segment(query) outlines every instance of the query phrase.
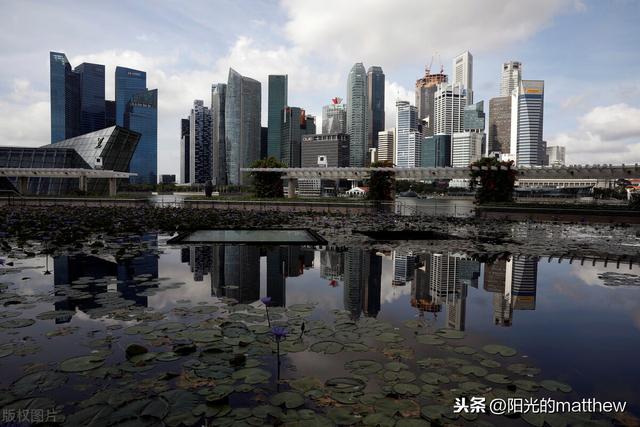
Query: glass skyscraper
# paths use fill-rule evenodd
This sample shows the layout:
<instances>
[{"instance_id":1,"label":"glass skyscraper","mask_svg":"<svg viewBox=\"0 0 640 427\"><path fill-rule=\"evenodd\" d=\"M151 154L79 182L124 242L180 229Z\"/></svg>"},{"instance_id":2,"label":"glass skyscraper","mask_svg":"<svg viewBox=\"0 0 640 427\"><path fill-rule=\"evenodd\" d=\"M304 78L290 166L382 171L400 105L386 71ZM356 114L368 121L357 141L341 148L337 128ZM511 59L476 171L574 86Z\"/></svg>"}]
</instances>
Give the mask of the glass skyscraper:
<instances>
[{"instance_id":1,"label":"glass skyscraper","mask_svg":"<svg viewBox=\"0 0 640 427\"><path fill-rule=\"evenodd\" d=\"M203 184L212 179L212 117L211 110L205 106L203 100L195 100L190 117L190 146L189 150L190 154L190 178L189 182L192 184Z\"/></svg>"},{"instance_id":2,"label":"glass skyscraper","mask_svg":"<svg viewBox=\"0 0 640 427\"><path fill-rule=\"evenodd\" d=\"M243 185L245 181L240 171L241 168L249 167L253 162L259 159L260 155L261 121L261 85L259 81L243 76L231 68L229 72L225 104L225 139L228 185Z\"/></svg>"},{"instance_id":3,"label":"glass skyscraper","mask_svg":"<svg viewBox=\"0 0 640 427\"><path fill-rule=\"evenodd\" d=\"M511 106L511 154L516 154L516 165L538 165L542 163L539 157L543 133L544 91L544 81L540 80L522 80L518 89L513 91Z\"/></svg>"},{"instance_id":4,"label":"glass skyscraper","mask_svg":"<svg viewBox=\"0 0 640 427\"><path fill-rule=\"evenodd\" d=\"M127 105L125 117L125 127L141 134L139 142L130 163L130 171L139 174L130 178L130 182L140 184L157 184L157 118L158 108L157 89L146 91L133 95Z\"/></svg>"},{"instance_id":5,"label":"glass skyscraper","mask_svg":"<svg viewBox=\"0 0 640 427\"><path fill-rule=\"evenodd\" d=\"M105 128L105 111L106 107L105 102L105 66L100 64L82 63L73 70L79 75L80 111L79 135Z\"/></svg>"},{"instance_id":6,"label":"glass skyscraper","mask_svg":"<svg viewBox=\"0 0 640 427\"><path fill-rule=\"evenodd\" d=\"M135 94L143 92L147 90L146 83L146 73L142 71L132 69L118 66L115 73L115 91L116 113L116 124L120 126L124 126L126 109L129 101Z\"/></svg>"},{"instance_id":7,"label":"glass skyscraper","mask_svg":"<svg viewBox=\"0 0 640 427\"><path fill-rule=\"evenodd\" d=\"M355 63L351 70L348 77L347 92L347 132L350 137L350 167L364 167L367 156L368 103L367 100L367 75L364 67L362 63Z\"/></svg>"},{"instance_id":8,"label":"glass skyscraper","mask_svg":"<svg viewBox=\"0 0 640 427\"><path fill-rule=\"evenodd\" d=\"M79 135L80 117L79 75L72 71L71 66L64 53L50 52L50 75L51 131L51 143L53 143Z\"/></svg>"},{"instance_id":9,"label":"glass skyscraper","mask_svg":"<svg viewBox=\"0 0 640 427\"><path fill-rule=\"evenodd\" d=\"M267 154L280 160L282 135L281 134L281 123L282 110L287 106L288 100L288 75L268 75L268 125L267 148Z\"/></svg>"},{"instance_id":10,"label":"glass skyscraper","mask_svg":"<svg viewBox=\"0 0 640 427\"><path fill-rule=\"evenodd\" d=\"M373 66L368 68L367 77L368 114L369 118L368 137L368 148L378 148L378 132L385 130L385 113L384 109L385 97L385 76L381 67L377 66Z\"/></svg>"},{"instance_id":11,"label":"glass skyscraper","mask_svg":"<svg viewBox=\"0 0 640 427\"><path fill-rule=\"evenodd\" d=\"M212 85L211 112L212 110L212 123L213 173L213 183L217 185L226 185L227 181L226 155L225 140L225 109L226 89L227 85L222 83Z\"/></svg>"}]
</instances>

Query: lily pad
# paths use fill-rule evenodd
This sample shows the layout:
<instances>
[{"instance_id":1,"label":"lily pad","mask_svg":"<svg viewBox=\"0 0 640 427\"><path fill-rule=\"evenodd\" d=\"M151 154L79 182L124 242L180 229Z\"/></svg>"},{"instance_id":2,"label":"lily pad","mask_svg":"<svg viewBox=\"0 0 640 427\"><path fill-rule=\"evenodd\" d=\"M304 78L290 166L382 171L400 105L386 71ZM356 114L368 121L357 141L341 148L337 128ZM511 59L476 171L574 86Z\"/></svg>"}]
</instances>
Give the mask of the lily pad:
<instances>
[{"instance_id":1,"label":"lily pad","mask_svg":"<svg viewBox=\"0 0 640 427\"><path fill-rule=\"evenodd\" d=\"M310 346L310 350L318 353L333 354L339 353L344 347L342 343L335 341L319 341Z\"/></svg>"},{"instance_id":2,"label":"lily pad","mask_svg":"<svg viewBox=\"0 0 640 427\"><path fill-rule=\"evenodd\" d=\"M387 343L397 343L403 341L404 339L403 337L396 333L390 332L383 332L375 337L376 340Z\"/></svg>"},{"instance_id":3,"label":"lily pad","mask_svg":"<svg viewBox=\"0 0 640 427\"><path fill-rule=\"evenodd\" d=\"M422 335L417 335L416 339L419 343L429 345L441 345L445 344L446 341L439 337L435 335L431 334L420 334Z\"/></svg>"},{"instance_id":4,"label":"lily pad","mask_svg":"<svg viewBox=\"0 0 640 427\"><path fill-rule=\"evenodd\" d=\"M361 418L354 415L348 410L344 408L338 407L334 407L327 410L327 415L336 425L340 426L344 426L353 425L359 422Z\"/></svg>"},{"instance_id":5,"label":"lily pad","mask_svg":"<svg viewBox=\"0 0 640 427\"><path fill-rule=\"evenodd\" d=\"M517 354L516 350L510 347L496 344L491 344L490 345L486 345L482 348L486 353L493 354L498 354L504 357L509 357L513 356Z\"/></svg>"},{"instance_id":6,"label":"lily pad","mask_svg":"<svg viewBox=\"0 0 640 427\"><path fill-rule=\"evenodd\" d=\"M62 372L74 373L87 371L101 367L104 363L104 358L94 355L84 356L74 357L66 360L60 363L59 368Z\"/></svg>"},{"instance_id":7,"label":"lily pad","mask_svg":"<svg viewBox=\"0 0 640 427\"><path fill-rule=\"evenodd\" d=\"M483 377L487 375L488 371L485 369L479 366L473 365L465 365L457 369L459 372L464 375L468 375L470 374L474 375L478 377Z\"/></svg>"},{"instance_id":8,"label":"lily pad","mask_svg":"<svg viewBox=\"0 0 640 427\"><path fill-rule=\"evenodd\" d=\"M292 409L297 408L304 405L304 397L300 394L296 392L289 391L285 391L277 394L271 397L270 403L275 406L279 406L284 405L288 409Z\"/></svg>"},{"instance_id":9,"label":"lily pad","mask_svg":"<svg viewBox=\"0 0 640 427\"><path fill-rule=\"evenodd\" d=\"M30 319L12 319L6 321L0 322L0 328L11 329L22 328L30 326L34 324L36 320Z\"/></svg>"},{"instance_id":10,"label":"lily pad","mask_svg":"<svg viewBox=\"0 0 640 427\"><path fill-rule=\"evenodd\" d=\"M509 378L509 377L503 374L491 373L493 374L486 375L485 378L488 381L498 384L509 384L512 382Z\"/></svg>"},{"instance_id":11,"label":"lily pad","mask_svg":"<svg viewBox=\"0 0 640 427\"><path fill-rule=\"evenodd\" d=\"M454 329L439 329L436 333L438 336L449 339L460 339L464 338L465 335L463 331L459 331Z\"/></svg>"},{"instance_id":12,"label":"lily pad","mask_svg":"<svg viewBox=\"0 0 640 427\"><path fill-rule=\"evenodd\" d=\"M421 388L415 384L407 383L398 383L393 386L393 391L400 395L405 395L414 396L420 394Z\"/></svg>"},{"instance_id":13,"label":"lily pad","mask_svg":"<svg viewBox=\"0 0 640 427\"><path fill-rule=\"evenodd\" d=\"M420 375L420 380L428 384L434 385L450 383L450 380L448 377L438 373L432 372L427 372Z\"/></svg>"},{"instance_id":14,"label":"lily pad","mask_svg":"<svg viewBox=\"0 0 640 427\"><path fill-rule=\"evenodd\" d=\"M353 372L353 374L363 376L374 374L378 372L382 369L382 365L378 362L373 360L353 360L346 363L345 366L346 369Z\"/></svg>"}]
</instances>

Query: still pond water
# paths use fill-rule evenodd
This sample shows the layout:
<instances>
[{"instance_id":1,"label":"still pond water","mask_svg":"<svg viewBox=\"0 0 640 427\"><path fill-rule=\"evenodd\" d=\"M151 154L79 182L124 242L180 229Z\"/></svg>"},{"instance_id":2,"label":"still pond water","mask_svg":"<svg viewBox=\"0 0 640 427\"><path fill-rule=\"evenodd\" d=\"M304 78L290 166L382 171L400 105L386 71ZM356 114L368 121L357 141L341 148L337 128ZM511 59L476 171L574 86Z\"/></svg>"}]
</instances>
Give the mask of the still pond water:
<instances>
[{"instance_id":1,"label":"still pond water","mask_svg":"<svg viewBox=\"0 0 640 427\"><path fill-rule=\"evenodd\" d=\"M487 399L532 396L574 401L584 398L627 402L626 414L640 414L640 267L598 261L530 259L525 254L484 264L462 254L396 251L383 253L357 248L334 249L299 246L168 246L168 236L147 235L143 238L113 239L107 246L128 249L116 257L83 250L65 256L6 259L0 269L0 400L5 423L20 410L29 411L30 422L43 409L64 425L202 425L258 425L280 423L295 425L428 425L426 420L459 425L524 425L545 422L555 425L587 420L584 416L505 416L468 414L453 421L454 398L480 396ZM286 328L287 336L277 340L269 324ZM270 297L268 316L261 298ZM611 417L593 415L609 426Z\"/></svg>"}]
</instances>

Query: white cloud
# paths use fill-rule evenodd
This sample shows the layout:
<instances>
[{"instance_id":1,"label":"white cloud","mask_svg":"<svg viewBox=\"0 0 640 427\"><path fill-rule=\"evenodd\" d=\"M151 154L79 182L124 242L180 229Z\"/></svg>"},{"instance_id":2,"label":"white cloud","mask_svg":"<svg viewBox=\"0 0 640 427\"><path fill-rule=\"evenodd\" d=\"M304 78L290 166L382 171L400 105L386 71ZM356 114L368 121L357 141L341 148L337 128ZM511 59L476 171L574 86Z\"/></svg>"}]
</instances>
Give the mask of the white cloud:
<instances>
[{"instance_id":1,"label":"white cloud","mask_svg":"<svg viewBox=\"0 0 640 427\"><path fill-rule=\"evenodd\" d=\"M601 106L594 108L585 115L579 119L580 126L587 131L599 136L604 139L613 141L633 137L640 139L640 108L636 108L625 104L615 104L607 106Z\"/></svg>"}]
</instances>

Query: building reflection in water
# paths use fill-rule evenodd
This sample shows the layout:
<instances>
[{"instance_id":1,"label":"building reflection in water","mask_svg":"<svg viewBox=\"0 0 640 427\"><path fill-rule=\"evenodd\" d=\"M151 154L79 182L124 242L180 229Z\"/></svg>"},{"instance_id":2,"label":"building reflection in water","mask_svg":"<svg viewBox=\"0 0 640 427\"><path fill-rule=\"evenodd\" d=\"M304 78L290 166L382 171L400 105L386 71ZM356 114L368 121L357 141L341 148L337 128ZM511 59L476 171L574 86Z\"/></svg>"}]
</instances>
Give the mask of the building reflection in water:
<instances>
[{"instance_id":1,"label":"building reflection in water","mask_svg":"<svg viewBox=\"0 0 640 427\"><path fill-rule=\"evenodd\" d=\"M262 247L238 245L208 245L182 248L181 260L189 265L195 281L203 281L206 275L210 275L212 296L233 298L241 303L251 303L260 299L260 258L266 257L266 292L274 306L286 306L287 300L286 284L288 278L299 277L308 269L313 268L316 249L302 246L276 246ZM465 331L467 287L478 288L481 272L481 263L463 254L398 251L390 253L392 261L392 286L411 286L411 306L417 309L421 318L431 312L435 318L444 311L446 327ZM382 256L374 251L357 248L340 249L327 247L319 250L319 274L333 286L343 286L343 306L355 320L362 316L377 317L381 308L382 276ZM538 260L515 256L484 265L483 289L493 294L493 319L497 326L512 326L514 310L535 310Z\"/></svg>"},{"instance_id":2,"label":"building reflection in water","mask_svg":"<svg viewBox=\"0 0 640 427\"><path fill-rule=\"evenodd\" d=\"M54 306L56 311L65 310L73 311L77 309L84 311L100 307L95 297L111 290L103 283L93 282L97 279L114 279L120 298L131 301L137 306L148 307L148 297L140 294L144 289L157 288L157 284L149 286L139 287L140 278L144 277L145 281L158 278L158 257L155 251L157 247L157 234L147 234L134 243L141 243L150 248L135 257L117 259L113 256L107 255L102 256L81 254L75 255L65 255L54 257L54 287L56 295L65 298L55 301ZM77 288L82 294L69 293L62 289L78 280L86 281L82 288ZM70 321L72 317L66 318L56 318L56 323L64 323ZM87 294L92 295L88 299Z\"/></svg>"}]
</instances>

